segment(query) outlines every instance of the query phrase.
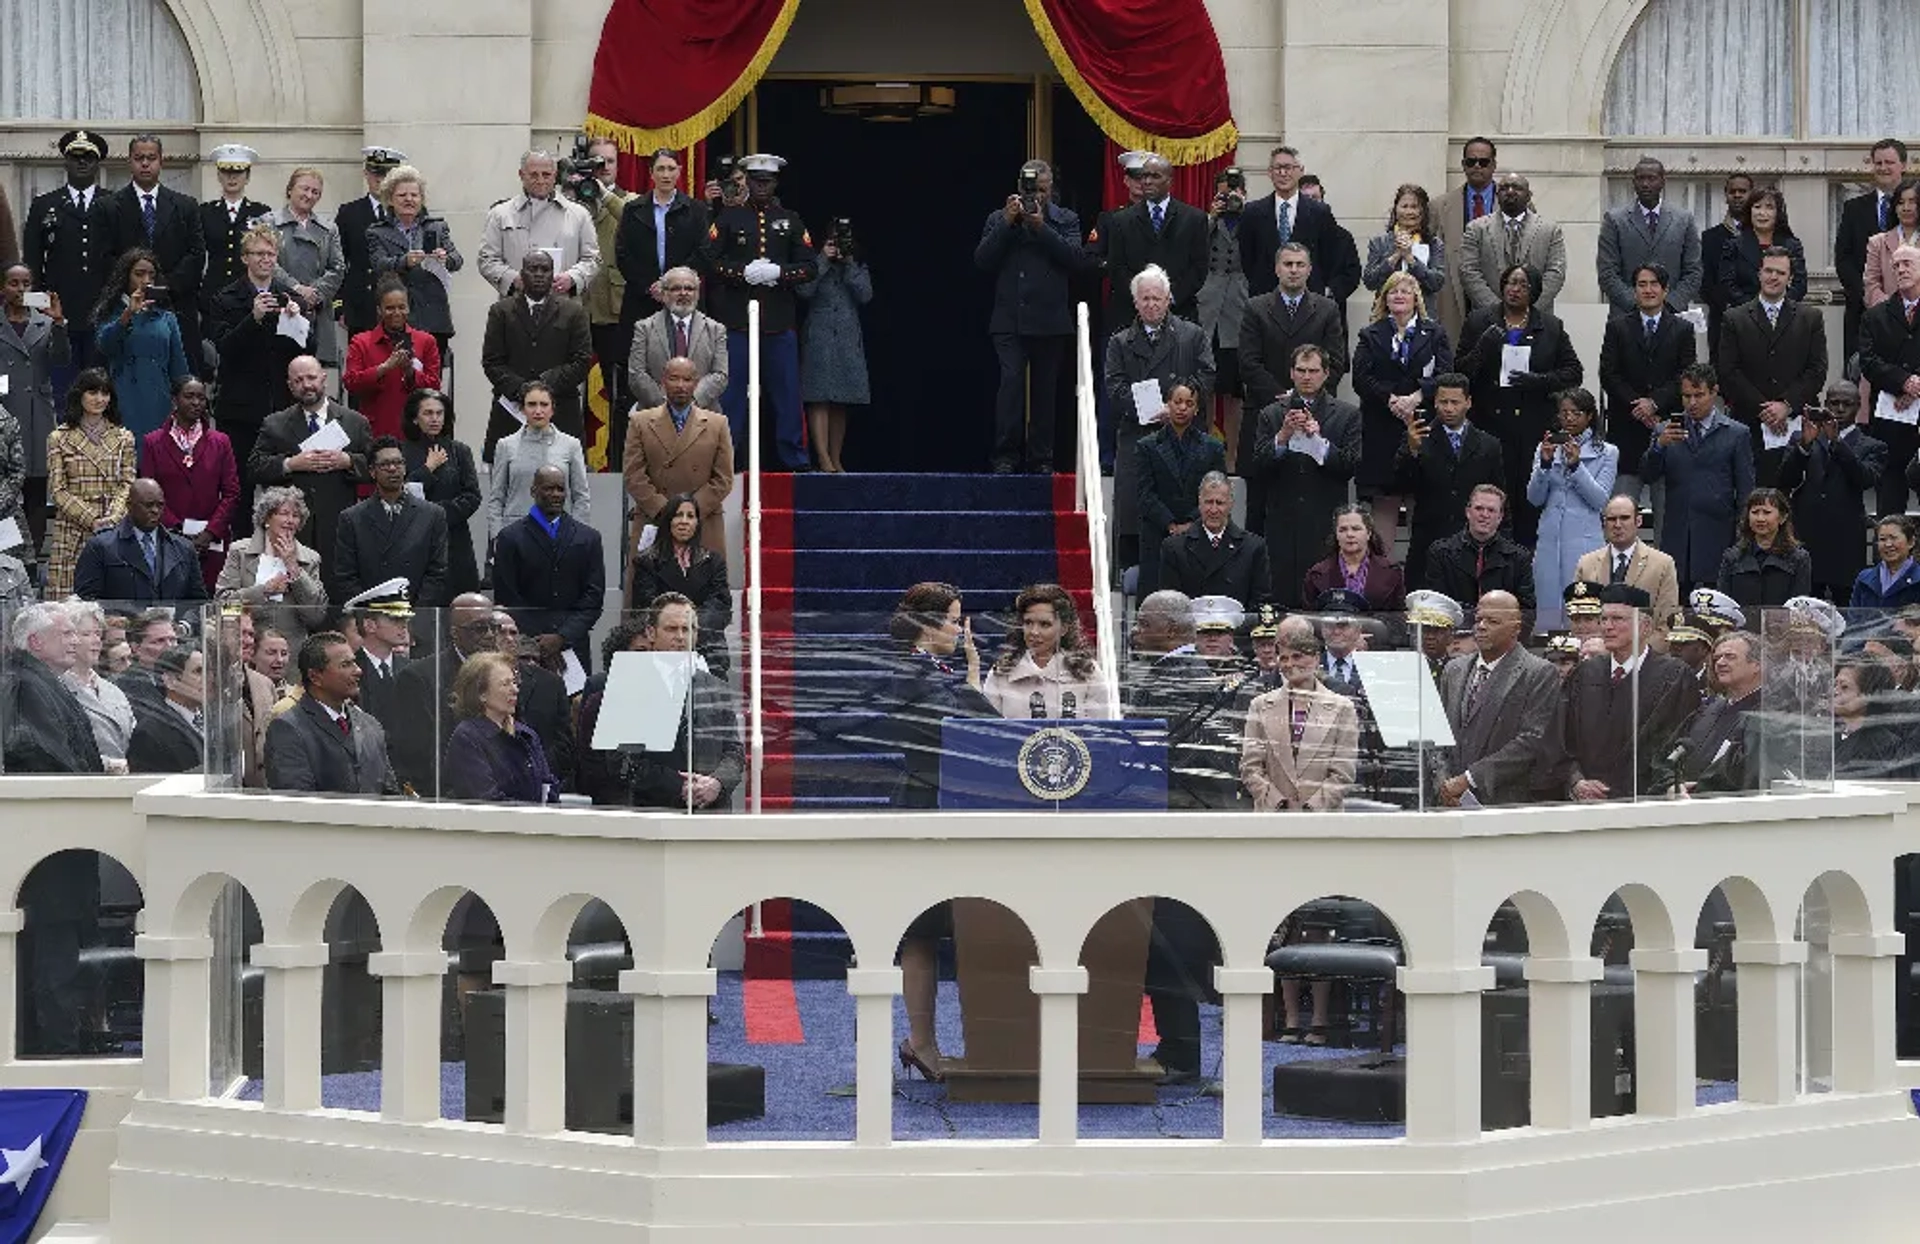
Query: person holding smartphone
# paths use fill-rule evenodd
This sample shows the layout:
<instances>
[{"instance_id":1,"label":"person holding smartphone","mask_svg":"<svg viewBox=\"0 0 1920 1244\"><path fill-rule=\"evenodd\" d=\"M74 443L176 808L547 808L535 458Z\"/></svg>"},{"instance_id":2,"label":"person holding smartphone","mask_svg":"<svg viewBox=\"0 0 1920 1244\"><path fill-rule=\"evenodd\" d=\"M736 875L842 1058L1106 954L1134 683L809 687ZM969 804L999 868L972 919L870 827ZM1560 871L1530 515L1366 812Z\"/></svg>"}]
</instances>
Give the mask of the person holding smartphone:
<instances>
[{"instance_id":1,"label":"person holding smartphone","mask_svg":"<svg viewBox=\"0 0 1920 1244\"><path fill-rule=\"evenodd\" d=\"M376 296L378 326L351 338L342 377L343 387L356 398L359 411L366 416L375 437L401 435L406 402L415 390L439 390L442 376L442 359L435 335L409 324L410 294L400 277L391 272L381 277Z\"/></svg>"},{"instance_id":2,"label":"person holding smartphone","mask_svg":"<svg viewBox=\"0 0 1920 1244\"><path fill-rule=\"evenodd\" d=\"M168 288L159 283L156 256L145 248L134 248L120 256L95 308L96 345L114 384L124 425L137 441L163 426L171 412L173 386L190 371L184 347L183 330L169 304Z\"/></svg>"}]
</instances>

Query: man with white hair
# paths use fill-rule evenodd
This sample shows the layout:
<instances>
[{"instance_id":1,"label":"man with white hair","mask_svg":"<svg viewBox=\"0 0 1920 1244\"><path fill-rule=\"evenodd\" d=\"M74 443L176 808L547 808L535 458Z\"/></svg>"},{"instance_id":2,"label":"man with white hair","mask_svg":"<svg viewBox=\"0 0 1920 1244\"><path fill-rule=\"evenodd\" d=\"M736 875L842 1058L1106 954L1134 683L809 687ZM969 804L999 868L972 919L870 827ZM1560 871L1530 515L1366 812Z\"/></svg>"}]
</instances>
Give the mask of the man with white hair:
<instances>
[{"instance_id":1,"label":"man with white hair","mask_svg":"<svg viewBox=\"0 0 1920 1244\"><path fill-rule=\"evenodd\" d=\"M1206 213L1170 195L1172 168L1166 157L1149 153L1135 176L1143 193L1139 201L1112 214L1106 243L1107 271L1111 283L1106 323L1114 328L1127 322L1133 277L1150 266L1158 266L1169 283L1174 314L1197 322L1197 295L1208 274L1210 222Z\"/></svg>"},{"instance_id":2,"label":"man with white hair","mask_svg":"<svg viewBox=\"0 0 1920 1244\"><path fill-rule=\"evenodd\" d=\"M7 773L103 773L101 757L90 725L76 698L60 684L59 678L77 659L77 638L74 618L64 603L42 602L23 608L14 620L11 633L13 654L0 683L0 729L4 729L4 768Z\"/></svg>"},{"instance_id":3,"label":"man with white hair","mask_svg":"<svg viewBox=\"0 0 1920 1244\"><path fill-rule=\"evenodd\" d=\"M699 309L701 280L692 267L678 266L668 269L659 280L664 308L636 323L627 364L632 406L643 411L666 404L664 383L667 363L676 357L692 361L699 376L692 399L695 407L717 411L729 384L729 362L726 327ZM624 443L626 418L623 412L616 421L619 439Z\"/></svg>"},{"instance_id":4,"label":"man with white hair","mask_svg":"<svg viewBox=\"0 0 1920 1244\"><path fill-rule=\"evenodd\" d=\"M520 162L521 193L492 205L485 219L478 256L479 271L503 297L515 291L523 258L530 249L556 252L553 292L577 296L591 284L600 266L600 249L593 220L587 209L556 194L557 160L546 151L526 151Z\"/></svg>"},{"instance_id":5,"label":"man with white hair","mask_svg":"<svg viewBox=\"0 0 1920 1244\"><path fill-rule=\"evenodd\" d=\"M1870 433L1887 446L1888 457L1880 479L1877 513L1904 513L1908 497L1906 470L1920 447L1920 429L1913 424L1920 402L1920 249L1903 245L1892 256L1897 288L1892 296L1865 312L1860 322L1860 371L1874 392Z\"/></svg>"},{"instance_id":6,"label":"man with white hair","mask_svg":"<svg viewBox=\"0 0 1920 1244\"><path fill-rule=\"evenodd\" d=\"M1207 335L1194 321L1170 314L1174 289L1165 270L1150 263L1133 276L1128 286L1136 315L1134 321L1110 336L1106 347L1104 377L1106 395L1117 422L1114 486L1114 528L1117 548L1116 573L1128 565L1138 564L1141 550L1137 488L1136 444L1144 426L1158 425L1175 382L1194 384L1199 411L1208 411L1216 372ZM1138 391L1151 404L1145 408L1145 419L1136 404L1136 386L1151 381L1154 389ZM1147 396L1157 389L1157 398Z\"/></svg>"}]
</instances>

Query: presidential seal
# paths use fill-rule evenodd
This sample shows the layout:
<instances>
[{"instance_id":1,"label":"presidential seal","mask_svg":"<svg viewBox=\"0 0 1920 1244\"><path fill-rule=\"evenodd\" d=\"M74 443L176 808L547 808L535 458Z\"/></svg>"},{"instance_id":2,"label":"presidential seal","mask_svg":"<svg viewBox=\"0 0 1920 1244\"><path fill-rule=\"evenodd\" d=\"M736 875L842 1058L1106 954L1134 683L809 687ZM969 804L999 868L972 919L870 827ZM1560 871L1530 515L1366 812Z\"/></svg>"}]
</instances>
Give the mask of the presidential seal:
<instances>
[{"instance_id":1,"label":"presidential seal","mask_svg":"<svg viewBox=\"0 0 1920 1244\"><path fill-rule=\"evenodd\" d=\"M1091 753L1084 741L1074 731L1060 727L1048 727L1035 732L1021 747L1017 760L1018 774L1023 785L1035 798L1047 801L1063 801L1078 796L1091 778Z\"/></svg>"}]
</instances>

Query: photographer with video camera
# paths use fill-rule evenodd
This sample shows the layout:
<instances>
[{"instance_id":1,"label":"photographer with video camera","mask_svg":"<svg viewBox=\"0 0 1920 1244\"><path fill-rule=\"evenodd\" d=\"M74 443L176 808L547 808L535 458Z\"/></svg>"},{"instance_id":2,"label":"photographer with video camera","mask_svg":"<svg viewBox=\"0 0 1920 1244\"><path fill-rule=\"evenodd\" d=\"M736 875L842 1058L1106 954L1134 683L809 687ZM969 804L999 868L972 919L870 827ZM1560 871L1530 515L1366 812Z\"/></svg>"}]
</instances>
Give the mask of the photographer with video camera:
<instances>
[{"instance_id":1,"label":"photographer with video camera","mask_svg":"<svg viewBox=\"0 0 1920 1244\"><path fill-rule=\"evenodd\" d=\"M617 259L617 233L622 226L626 207L638 198L618 186L618 146L611 138L576 139L574 156L567 163L567 193L591 212L603 261L601 270L585 296L595 354L599 360L613 425L606 444L610 460L617 468L629 402L625 396L625 366L633 326L622 318L626 279Z\"/></svg>"},{"instance_id":2,"label":"photographer with video camera","mask_svg":"<svg viewBox=\"0 0 1920 1244\"><path fill-rule=\"evenodd\" d=\"M1248 284L1241 265L1237 236L1246 201L1245 173L1238 167L1228 167L1215 176L1215 194L1209 207L1208 256L1207 275L1197 296L1198 323L1211 340L1216 366L1216 394L1220 399L1228 474L1240 473L1238 452L1241 433L1243 391L1237 359L1239 330L1248 298Z\"/></svg>"},{"instance_id":3,"label":"photographer with video camera","mask_svg":"<svg viewBox=\"0 0 1920 1244\"><path fill-rule=\"evenodd\" d=\"M859 308L872 298L871 274L858 257L850 219L837 217L815 260L816 278L795 287L796 295L812 304L801 334L801 397L806 409L810 441L818 469L834 473L845 471L840 455L846 435L847 406L871 403Z\"/></svg>"},{"instance_id":4,"label":"photographer with video camera","mask_svg":"<svg viewBox=\"0 0 1920 1244\"><path fill-rule=\"evenodd\" d=\"M1037 158L1021 166L1018 190L988 216L975 255L976 266L994 275L995 297L988 328L1000 369L992 466L994 473L1011 473L1024 467L1034 473L1052 473L1055 456L1055 423L1060 404L1061 374L1067 363L1074 325L1069 281L1083 264L1080 221L1075 213L1052 202L1052 167ZM1033 399L1029 413L1028 365Z\"/></svg>"},{"instance_id":5,"label":"photographer with video camera","mask_svg":"<svg viewBox=\"0 0 1920 1244\"><path fill-rule=\"evenodd\" d=\"M530 250L556 252L552 293L578 296L592 284L602 260L591 214L584 205L555 193L560 170L554 155L533 149L523 155L518 169L523 192L495 204L486 214L477 261L481 274L503 297L516 291L523 258Z\"/></svg>"}]
</instances>

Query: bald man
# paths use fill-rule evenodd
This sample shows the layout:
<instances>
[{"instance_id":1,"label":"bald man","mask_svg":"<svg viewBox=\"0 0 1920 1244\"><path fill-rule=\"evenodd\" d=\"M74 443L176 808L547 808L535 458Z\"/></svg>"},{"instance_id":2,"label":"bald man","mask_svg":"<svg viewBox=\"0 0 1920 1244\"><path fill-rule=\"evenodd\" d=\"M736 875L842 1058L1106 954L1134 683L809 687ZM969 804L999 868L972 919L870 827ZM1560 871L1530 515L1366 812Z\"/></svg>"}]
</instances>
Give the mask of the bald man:
<instances>
[{"instance_id":1,"label":"bald man","mask_svg":"<svg viewBox=\"0 0 1920 1244\"><path fill-rule=\"evenodd\" d=\"M1441 674L1440 695L1456 744L1440 761L1436 793L1440 802L1449 807L1522 803L1531 799L1539 776L1557 756L1556 719L1560 702L1558 674L1552 664L1526 650L1519 642L1526 621L1518 597L1506 591L1491 591L1481 597L1474 615L1474 653L1453 658Z\"/></svg>"},{"instance_id":2,"label":"bald man","mask_svg":"<svg viewBox=\"0 0 1920 1244\"><path fill-rule=\"evenodd\" d=\"M206 600L206 582L199 569L199 555L192 542L159 526L167 504L159 483L149 478L139 478L130 486L126 516L116 526L94 534L82 549L75 572L74 591L79 597L142 609L154 605Z\"/></svg>"},{"instance_id":3,"label":"bald man","mask_svg":"<svg viewBox=\"0 0 1920 1244\"><path fill-rule=\"evenodd\" d=\"M622 472L628 494L635 503L637 521L651 523L673 495L692 494L699 512L703 545L723 557L726 550L723 507L734 483L734 445L725 415L699 406L696 399L702 372L692 359L674 356L665 364L661 379L664 398L660 405L633 413L626 439Z\"/></svg>"}]
</instances>

